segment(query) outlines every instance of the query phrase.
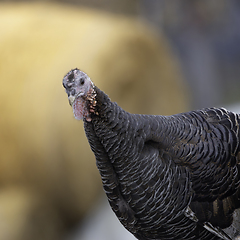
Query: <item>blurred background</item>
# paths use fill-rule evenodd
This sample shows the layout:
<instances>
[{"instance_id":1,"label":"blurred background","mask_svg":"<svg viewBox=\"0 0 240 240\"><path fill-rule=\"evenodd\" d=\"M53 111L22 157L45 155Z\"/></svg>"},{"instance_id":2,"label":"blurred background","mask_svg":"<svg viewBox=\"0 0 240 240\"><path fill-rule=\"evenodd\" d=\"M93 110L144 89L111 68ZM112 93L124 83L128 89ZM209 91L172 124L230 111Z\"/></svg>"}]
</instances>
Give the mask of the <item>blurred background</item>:
<instances>
[{"instance_id":1,"label":"blurred background","mask_svg":"<svg viewBox=\"0 0 240 240\"><path fill-rule=\"evenodd\" d=\"M95 165L95 160L83 132L83 123L75 120L62 85L62 78L71 69L77 67L86 72L96 84L124 109L133 113L160 114L171 114L211 106L224 106L239 112L240 62L240 2L236 0L117 0L68 0L50 1L0 1L0 198L0 239L7 240L107 240L134 239L120 224L110 209L102 189L100 177Z\"/></svg>"}]
</instances>

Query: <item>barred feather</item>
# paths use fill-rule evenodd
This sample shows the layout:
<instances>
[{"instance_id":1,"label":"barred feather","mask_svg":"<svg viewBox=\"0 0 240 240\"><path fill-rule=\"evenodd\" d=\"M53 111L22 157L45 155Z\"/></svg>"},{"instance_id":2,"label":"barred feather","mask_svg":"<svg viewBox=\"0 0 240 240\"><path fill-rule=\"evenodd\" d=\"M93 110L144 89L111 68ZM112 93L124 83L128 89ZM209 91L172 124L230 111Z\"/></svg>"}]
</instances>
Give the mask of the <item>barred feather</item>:
<instances>
[{"instance_id":1,"label":"barred feather","mask_svg":"<svg viewBox=\"0 0 240 240\"><path fill-rule=\"evenodd\" d=\"M81 100L86 102L86 108L91 109L84 120L84 128L91 148L95 155L103 186L111 206L121 223L140 240L192 239L197 240L204 239L208 240L215 239L233 239L240 233L240 225L237 212L240 207L239 168L239 130L240 116L221 108L210 108L169 116L162 116L140 115L127 113L116 104L111 102L107 95L92 84L94 96L90 101L86 98ZM75 69L64 78L64 84L66 91L70 94L75 85L71 82L72 86L68 87L68 76L75 73L76 85L81 72ZM90 106L93 101L95 106Z\"/></svg>"}]
</instances>

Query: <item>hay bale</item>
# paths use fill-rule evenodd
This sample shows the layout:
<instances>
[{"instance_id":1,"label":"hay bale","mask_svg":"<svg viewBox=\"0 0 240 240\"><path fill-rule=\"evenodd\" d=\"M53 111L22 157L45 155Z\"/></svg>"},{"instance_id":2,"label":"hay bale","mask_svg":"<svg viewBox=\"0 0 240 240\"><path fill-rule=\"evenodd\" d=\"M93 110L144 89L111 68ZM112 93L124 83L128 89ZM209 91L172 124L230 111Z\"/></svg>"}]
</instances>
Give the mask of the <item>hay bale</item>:
<instances>
[{"instance_id":1,"label":"hay bale","mask_svg":"<svg viewBox=\"0 0 240 240\"><path fill-rule=\"evenodd\" d=\"M63 76L72 68L78 67L87 72L97 85L122 107L131 112L158 114L169 114L187 109L186 91L180 78L181 74L164 38L155 35L153 30L133 19L86 9L74 8L58 5L29 3L19 4L0 4L0 30L1 34L0 45L0 77L1 81L0 96L0 150L1 154L0 163L0 185L7 187L23 186L28 189L32 189L54 206L53 208L64 221L70 225L81 219L92 205L102 189L99 175L95 166L95 161L84 134L82 123L75 120L68 102L67 97L61 84Z\"/></svg>"}]
</instances>

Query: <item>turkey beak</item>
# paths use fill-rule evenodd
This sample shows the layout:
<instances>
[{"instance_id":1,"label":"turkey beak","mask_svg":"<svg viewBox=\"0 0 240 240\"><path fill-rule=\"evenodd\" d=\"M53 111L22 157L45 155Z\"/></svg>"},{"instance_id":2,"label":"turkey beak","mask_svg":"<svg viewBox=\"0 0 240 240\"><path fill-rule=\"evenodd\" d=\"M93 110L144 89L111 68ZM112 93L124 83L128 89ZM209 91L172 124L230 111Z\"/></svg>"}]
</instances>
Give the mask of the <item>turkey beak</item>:
<instances>
[{"instance_id":1,"label":"turkey beak","mask_svg":"<svg viewBox=\"0 0 240 240\"><path fill-rule=\"evenodd\" d=\"M79 97L80 97L84 95L84 93L80 91L78 94L71 95L71 93L68 98L70 106L72 106L75 100Z\"/></svg>"},{"instance_id":2,"label":"turkey beak","mask_svg":"<svg viewBox=\"0 0 240 240\"><path fill-rule=\"evenodd\" d=\"M70 106L72 106L76 98L75 96L70 95L68 98Z\"/></svg>"}]
</instances>

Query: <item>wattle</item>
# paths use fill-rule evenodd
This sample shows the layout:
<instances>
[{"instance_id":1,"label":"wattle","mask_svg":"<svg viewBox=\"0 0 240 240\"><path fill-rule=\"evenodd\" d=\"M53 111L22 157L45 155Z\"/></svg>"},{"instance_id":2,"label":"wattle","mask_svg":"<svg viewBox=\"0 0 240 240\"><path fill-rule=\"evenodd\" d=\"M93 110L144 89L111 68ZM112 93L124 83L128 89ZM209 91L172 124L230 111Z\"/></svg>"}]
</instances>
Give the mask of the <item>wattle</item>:
<instances>
[{"instance_id":1,"label":"wattle","mask_svg":"<svg viewBox=\"0 0 240 240\"><path fill-rule=\"evenodd\" d=\"M81 119L86 118L87 121L91 121L91 119L89 115L88 111L86 107L86 101L80 97L79 97L74 101L73 105L73 109L74 117L78 120L83 120Z\"/></svg>"}]
</instances>

